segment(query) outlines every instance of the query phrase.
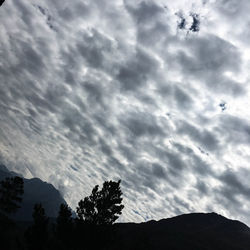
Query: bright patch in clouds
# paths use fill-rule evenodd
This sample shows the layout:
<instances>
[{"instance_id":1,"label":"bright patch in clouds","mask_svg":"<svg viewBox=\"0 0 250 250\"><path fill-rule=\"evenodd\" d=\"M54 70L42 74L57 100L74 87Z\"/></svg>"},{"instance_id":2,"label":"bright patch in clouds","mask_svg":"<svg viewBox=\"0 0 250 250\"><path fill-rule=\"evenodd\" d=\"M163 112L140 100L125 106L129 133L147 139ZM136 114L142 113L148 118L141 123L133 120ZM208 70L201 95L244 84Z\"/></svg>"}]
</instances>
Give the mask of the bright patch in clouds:
<instances>
[{"instance_id":1,"label":"bright patch in clouds","mask_svg":"<svg viewBox=\"0 0 250 250\"><path fill-rule=\"evenodd\" d=\"M95 0L87 1L73 0L69 2L49 1L7 0L0 9L0 160L10 168L28 177L36 176L55 185L74 209L81 198L89 194L93 186L109 179L122 180L125 207L121 221L140 221L167 217L182 213L201 211L214 211L249 223L250 185L248 181L250 173L249 161L250 133L249 106L249 42L250 4L248 0L190 1L105 1Z\"/></svg>"}]
</instances>

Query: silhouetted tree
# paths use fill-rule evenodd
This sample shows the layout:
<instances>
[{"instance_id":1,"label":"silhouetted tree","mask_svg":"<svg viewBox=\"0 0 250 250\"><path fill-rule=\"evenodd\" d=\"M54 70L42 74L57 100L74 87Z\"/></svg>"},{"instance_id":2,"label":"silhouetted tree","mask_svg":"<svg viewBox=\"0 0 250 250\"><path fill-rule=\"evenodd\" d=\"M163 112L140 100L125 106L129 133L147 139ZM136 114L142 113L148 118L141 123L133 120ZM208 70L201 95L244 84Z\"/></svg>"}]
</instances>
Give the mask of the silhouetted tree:
<instances>
[{"instance_id":1,"label":"silhouetted tree","mask_svg":"<svg viewBox=\"0 0 250 250\"><path fill-rule=\"evenodd\" d=\"M4 180L0 182L0 210L3 212L8 214L16 212L17 209L20 208L20 204L22 200L22 196L24 191L23 188L23 179L20 177L16 176L16 177L7 178Z\"/></svg>"},{"instance_id":2,"label":"silhouetted tree","mask_svg":"<svg viewBox=\"0 0 250 250\"><path fill-rule=\"evenodd\" d=\"M59 243L60 247L60 249L70 249L70 247L72 244L73 224L72 218L72 214L71 210L67 204L61 204L60 207L59 213L56 222L56 237Z\"/></svg>"},{"instance_id":3,"label":"silhouetted tree","mask_svg":"<svg viewBox=\"0 0 250 250\"><path fill-rule=\"evenodd\" d=\"M0 0L0 7L4 2L6 0Z\"/></svg>"},{"instance_id":4,"label":"silhouetted tree","mask_svg":"<svg viewBox=\"0 0 250 250\"><path fill-rule=\"evenodd\" d=\"M118 219L122 212L121 212L124 207L121 203L122 201L122 193L120 187L121 180L117 181L119 182L109 181L104 182L102 189L100 191L98 190L99 186L95 186L90 196L86 197L78 203L77 214L79 219L91 224L98 225L110 225L114 223Z\"/></svg>"},{"instance_id":5,"label":"silhouetted tree","mask_svg":"<svg viewBox=\"0 0 250 250\"><path fill-rule=\"evenodd\" d=\"M46 215L45 216L45 211L41 204L40 203L34 205L33 214L32 213L33 220L33 224L26 232L26 237L28 248L34 250L34 249L39 250L45 249L48 238L48 223L49 221Z\"/></svg>"},{"instance_id":6,"label":"silhouetted tree","mask_svg":"<svg viewBox=\"0 0 250 250\"><path fill-rule=\"evenodd\" d=\"M78 203L77 212L78 218L76 221L76 240L78 247L77 249L81 249L81 241L79 241L79 237L85 236L84 241L85 245L85 249L97 250L102 249L111 249L114 233L114 229L112 225L122 212L121 212L124 207L121 203L122 201L122 193L120 187L121 180L117 181L119 182L109 181L104 182L102 189L100 191L98 185L94 187L90 196L86 197Z\"/></svg>"}]
</instances>

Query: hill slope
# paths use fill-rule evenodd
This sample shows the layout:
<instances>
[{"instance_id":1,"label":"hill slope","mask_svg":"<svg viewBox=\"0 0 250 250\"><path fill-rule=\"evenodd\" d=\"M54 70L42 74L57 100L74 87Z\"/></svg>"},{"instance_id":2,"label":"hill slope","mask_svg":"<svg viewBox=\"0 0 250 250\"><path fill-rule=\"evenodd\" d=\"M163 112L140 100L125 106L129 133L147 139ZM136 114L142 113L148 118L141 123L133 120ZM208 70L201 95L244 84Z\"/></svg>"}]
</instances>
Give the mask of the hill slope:
<instances>
[{"instance_id":1,"label":"hill slope","mask_svg":"<svg viewBox=\"0 0 250 250\"><path fill-rule=\"evenodd\" d=\"M132 223L118 224L116 226L118 239L116 248L122 250L136 250L143 249L151 250L155 249L160 250L231 250L250 250L250 229L244 224L238 221L230 220L215 213L209 213L207 214L199 213L188 214L158 221L150 221L145 223L137 224Z\"/></svg>"},{"instance_id":2,"label":"hill slope","mask_svg":"<svg viewBox=\"0 0 250 250\"><path fill-rule=\"evenodd\" d=\"M35 203L41 203L45 209L47 216L52 217L57 217L60 204L62 203L66 203L57 189L51 184L44 182L38 178L26 179L24 177L24 191L23 200L21 206L17 211L13 218L17 220L32 220L32 213L33 207ZM8 177L19 175L9 171L5 166L0 164L0 181Z\"/></svg>"}]
</instances>

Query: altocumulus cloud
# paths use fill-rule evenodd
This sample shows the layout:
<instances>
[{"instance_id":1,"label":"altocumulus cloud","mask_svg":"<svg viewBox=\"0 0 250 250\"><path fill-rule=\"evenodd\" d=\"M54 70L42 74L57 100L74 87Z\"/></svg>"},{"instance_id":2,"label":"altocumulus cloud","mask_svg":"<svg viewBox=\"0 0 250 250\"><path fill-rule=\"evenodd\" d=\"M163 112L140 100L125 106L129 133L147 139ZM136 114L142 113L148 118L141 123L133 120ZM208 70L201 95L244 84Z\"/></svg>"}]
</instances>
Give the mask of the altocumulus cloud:
<instances>
[{"instance_id":1,"label":"altocumulus cloud","mask_svg":"<svg viewBox=\"0 0 250 250\"><path fill-rule=\"evenodd\" d=\"M93 186L109 179L122 179L125 209L120 221L141 221L172 216L177 214L199 211L214 211L250 223L249 149L250 145L249 94L249 15L250 5L248 0L188 1L139 1L125 0L105 1L95 0L49 1L7 0L0 9L0 160L12 170L22 173L26 177L38 177L55 185L73 208L82 197L89 194ZM188 29L194 25L192 15L198 18L198 29ZM180 16L185 19L185 26L180 26ZM221 109L221 103L226 103L226 109Z\"/></svg>"}]
</instances>

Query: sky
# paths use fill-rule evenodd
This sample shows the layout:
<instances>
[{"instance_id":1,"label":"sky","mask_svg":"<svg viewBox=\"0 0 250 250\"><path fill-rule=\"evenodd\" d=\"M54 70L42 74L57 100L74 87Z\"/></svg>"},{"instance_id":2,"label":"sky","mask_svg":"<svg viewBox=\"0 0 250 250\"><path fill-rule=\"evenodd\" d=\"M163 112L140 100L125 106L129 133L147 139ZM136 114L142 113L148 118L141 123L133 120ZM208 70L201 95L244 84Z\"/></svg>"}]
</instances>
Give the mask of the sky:
<instances>
[{"instance_id":1,"label":"sky","mask_svg":"<svg viewBox=\"0 0 250 250\"><path fill-rule=\"evenodd\" d=\"M107 180L121 180L124 209L120 221L139 222L170 217L184 213L199 212L215 212L231 218L240 220L250 225L250 86L249 81L250 51L250 0L244 0L187 0L153 0L149 1L123 0L74 0L70 1L54 0L6 0L0 9L0 162L27 178L37 177L52 184L58 188L70 206L75 209L79 200L90 194L93 187Z\"/></svg>"}]
</instances>

